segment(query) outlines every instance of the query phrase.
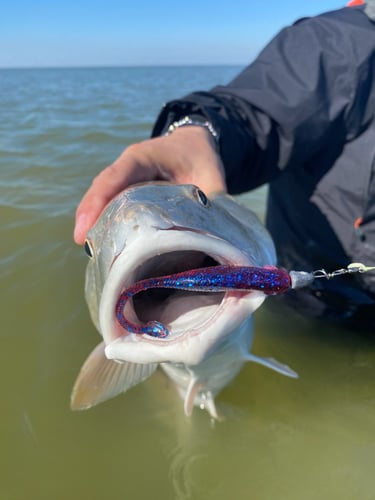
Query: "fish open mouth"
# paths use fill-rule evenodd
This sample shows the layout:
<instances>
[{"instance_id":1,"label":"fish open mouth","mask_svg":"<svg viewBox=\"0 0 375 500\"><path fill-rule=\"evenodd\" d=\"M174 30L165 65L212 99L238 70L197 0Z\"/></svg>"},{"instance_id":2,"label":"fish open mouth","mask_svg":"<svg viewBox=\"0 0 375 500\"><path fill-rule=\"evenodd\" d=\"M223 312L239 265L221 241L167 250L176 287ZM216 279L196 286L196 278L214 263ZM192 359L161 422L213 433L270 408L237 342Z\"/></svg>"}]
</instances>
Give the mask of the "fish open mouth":
<instances>
[{"instance_id":1,"label":"fish open mouth","mask_svg":"<svg viewBox=\"0 0 375 500\"><path fill-rule=\"evenodd\" d=\"M150 321L157 321L165 325L173 336L190 329L199 319L199 323L206 321L222 303L225 292L190 291L167 288L151 288L135 295L129 306L138 322L143 323ZM155 277L168 275L191 270L191 269L212 267L221 264L215 259L200 251L191 250L187 251L168 252L151 258L142 264L135 274L133 282Z\"/></svg>"},{"instance_id":2,"label":"fish open mouth","mask_svg":"<svg viewBox=\"0 0 375 500\"><path fill-rule=\"evenodd\" d=\"M264 298L263 294L245 293L236 291L216 292L185 291L170 289L151 289L138 293L127 301L122 311L127 321L141 326L152 320L161 323L168 331L168 335L164 338L153 337L147 334L135 334L122 327L116 316L116 306L122 293L141 280L154 277L165 276L198 268L220 265L245 266L254 265L248 255L230 242L217 236L186 229L181 230L174 227L168 230L155 228L148 239L139 237L129 244L113 263L101 296L99 314L100 329L107 347L113 343L121 346L121 357L129 361L152 360L152 362L185 359L187 354L171 352L175 342L196 342L200 345L199 356L203 356L205 351L210 349L212 343L242 322L257 308ZM199 362L198 353L195 358L191 357L191 362Z\"/></svg>"}]
</instances>

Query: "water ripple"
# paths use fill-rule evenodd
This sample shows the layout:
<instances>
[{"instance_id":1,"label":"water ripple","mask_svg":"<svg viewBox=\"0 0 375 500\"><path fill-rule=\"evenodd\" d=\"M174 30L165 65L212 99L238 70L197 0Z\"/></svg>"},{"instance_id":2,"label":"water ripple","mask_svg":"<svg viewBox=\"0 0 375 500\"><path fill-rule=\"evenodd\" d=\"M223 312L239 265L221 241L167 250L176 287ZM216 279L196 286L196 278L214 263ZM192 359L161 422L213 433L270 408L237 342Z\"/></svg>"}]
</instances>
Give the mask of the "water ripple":
<instances>
[{"instance_id":1,"label":"water ripple","mask_svg":"<svg viewBox=\"0 0 375 500\"><path fill-rule=\"evenodd\" d=\"M171 449L169 458L170 460L169 477L174 489L176 500L188 500L193 498L193 491L194 481L192 468L195 466L198 461L207 458L206 454L188 451L185 446L176 445L173 449Z\"/></svg>"}]
</instances>

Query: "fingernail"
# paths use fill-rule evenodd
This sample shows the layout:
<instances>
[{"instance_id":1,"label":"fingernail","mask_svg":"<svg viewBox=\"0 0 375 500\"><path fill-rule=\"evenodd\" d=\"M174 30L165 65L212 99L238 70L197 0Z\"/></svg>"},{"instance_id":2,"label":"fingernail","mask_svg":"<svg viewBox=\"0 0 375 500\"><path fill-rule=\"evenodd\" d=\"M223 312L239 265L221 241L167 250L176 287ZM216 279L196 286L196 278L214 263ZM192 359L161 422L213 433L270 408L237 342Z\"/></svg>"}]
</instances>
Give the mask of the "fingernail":
<instances>
[{"instance_id":1,"label":"fingernail","mask_svg":"<svg viewBox=\"0 0 375 500\"><path fill-rule=\"evenodd\" d=\"M77 219L75 224L74 233L74 239L77 243L81 243L81 240L83 240L84 234L87 228L86 227L87 218L86 214L81 214Z\"/></svg>"}]
</instances>

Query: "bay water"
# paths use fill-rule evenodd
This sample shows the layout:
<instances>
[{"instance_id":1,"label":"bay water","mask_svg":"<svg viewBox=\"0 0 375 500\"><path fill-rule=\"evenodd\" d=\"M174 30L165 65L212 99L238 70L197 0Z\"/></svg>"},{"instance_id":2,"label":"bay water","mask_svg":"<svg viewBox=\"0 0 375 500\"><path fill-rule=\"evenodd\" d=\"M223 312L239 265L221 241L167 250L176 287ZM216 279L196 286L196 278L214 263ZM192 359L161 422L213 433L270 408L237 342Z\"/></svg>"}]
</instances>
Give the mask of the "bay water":
<instances>
[{"instance_id":1,"label":"bay water","mask_svg":"<svg viewBox=\"0 0 375 500\"><path fill-rule=\"evenodd\" d=\"M271 297L255 315L255 354L274 357L295 369L301 377L294 381L257 365L248 364L218 398L218 406L227 419L213 424L206 413L196 409L191 418L184 417L182 402L161 372L125 394L86 412L70 412L69 394L82 362L100 339L90 320L83 296L85 257L83 250L72 243L74 209L95 175L118 156L128 144L147 138L161 104L193 90L204 90L229 81L241 68L240 67L167 67L0 70L0 276L1 280L0 383L2 406L0 417L0 500L168 499L341 500L375 499L375 479L372 466L375 462L375 343L355 332L349 332L305 318L280 307ZM241 200L263 216L265 190L240 196Z\"/></svg>"}]
</instances>

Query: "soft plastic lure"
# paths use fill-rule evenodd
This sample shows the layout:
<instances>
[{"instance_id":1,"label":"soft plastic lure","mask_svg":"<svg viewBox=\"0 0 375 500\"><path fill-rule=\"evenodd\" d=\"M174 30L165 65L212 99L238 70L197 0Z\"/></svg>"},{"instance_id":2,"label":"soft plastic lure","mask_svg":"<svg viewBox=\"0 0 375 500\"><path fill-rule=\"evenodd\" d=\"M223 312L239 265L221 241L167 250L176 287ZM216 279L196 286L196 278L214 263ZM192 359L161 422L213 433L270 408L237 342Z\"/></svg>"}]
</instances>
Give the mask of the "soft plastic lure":
<instances>
[{"instance_id":1,"label":"soft plastic lure","mask_svg":"<svg viewBox=\"0 0 375 500\"><path fill-rule=\"evenodd\" d=\"M346 268L341 269L328 273L324 269L312 272L294 271L288 272L280 268L269 266L262 267L226 266L227 265L195 269L170 275L145 279L135 283L121 293L116 305L115 311L117 319L122 327L132 333L139 334L145 334L163 339L169 335L168 329L161 323L157 321L151 321L140 325L127 320L124 314L124 308L126 304L134 295L151 288L168 288L191 291L218 292L234 290L246 292L260 291L267 295L274 295L283 293L292 288L299 288L307 285L317 278L324 278L329 279L343 274L360 273L375 269L375 267L367 267L359 263L352 263Z\"/></svg>"},{"instance_id":2,"label":"soft plastic lure","mask_svg":"<svg viewBox=\"0 0 375 500\"><path fill-rule=\"evenodd\" d=\"M291 276L284 270L274 267L248 267L226 266L214 266L212 267L195 269L165 276L149 278L137 282L121 293L116 305L116 316L122 327L130 332L138 334L146 334L161 338L167 337L169 333L166 327L158 321L151 321L141 325L128 321L124 315L124 308L129 299L142 291L152 288L169 288L192 291L219 292L231 290L250 291L257 290L269 295L284 293L291 285Z\"/></svg>"}]
</instances>

